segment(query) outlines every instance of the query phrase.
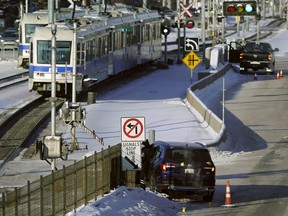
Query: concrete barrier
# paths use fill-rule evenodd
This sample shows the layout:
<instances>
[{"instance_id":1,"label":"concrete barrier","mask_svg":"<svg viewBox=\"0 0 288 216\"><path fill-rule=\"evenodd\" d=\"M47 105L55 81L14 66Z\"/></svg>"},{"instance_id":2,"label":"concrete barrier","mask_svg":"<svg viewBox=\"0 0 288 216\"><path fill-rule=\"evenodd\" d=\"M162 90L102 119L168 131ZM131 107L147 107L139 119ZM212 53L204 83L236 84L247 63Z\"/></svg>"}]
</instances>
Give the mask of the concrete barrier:
<instances>
[{"instance_id":1,"label":"concrete barrier","mask_svg":"<svg viewBox=\"0 0 288 216\"><path fill-rule=\"evenodd\" d=\"M203 119L218 135L215 140L209 143L206 143L206 146L215 146L220 144L222 140L224 140L226 137L225 125L223 121L215 114L209 109L207 107L194 93L193 91L202 89L216 80L225 74L230 67L230 63L227 63L215 73L210 73L212 74L200 80L188 88L186 98L187 102L200 114Z\"/></svg>"},{"instance_id":2,"label":"concrete barrier","mask_svg":"<svg viewBox=\"0 0 288 216\"><path fill-rule=\"evenodd\" d=\"M220 63L224 64L223 48L221 47L216 47L215 45L211 51L210 64L211 68L215 70L218 68Z\"/></svg>"}]
</instances>

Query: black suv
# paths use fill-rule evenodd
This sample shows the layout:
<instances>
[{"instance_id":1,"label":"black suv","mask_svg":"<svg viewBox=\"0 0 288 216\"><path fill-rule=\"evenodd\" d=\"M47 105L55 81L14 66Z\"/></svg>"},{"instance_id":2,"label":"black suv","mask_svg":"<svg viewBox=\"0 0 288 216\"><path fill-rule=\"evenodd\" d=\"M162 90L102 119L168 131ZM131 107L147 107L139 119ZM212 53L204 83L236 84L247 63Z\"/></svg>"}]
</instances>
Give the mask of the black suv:
<instances>
[{"instance_id":1,"label":"black suv","mask_svg":"<svg viewBox=\"0 0 288 216\"><path fill-rule=\"evenodd\" d=\"M184 195L197 194L202 196L203 200L210 202L213 198L215 187L215 175L216 169L209 152L205 146L199 143L168 142L157 141L154 145L156 148L156 152L152 164L150 183L150 189L165 193L166 193L171 197L176 197L180 195Z\"/></svg>"},{"instance_id":2,"label":"black suv","mask_svg":"<svg viewBox=\"0 0 288 216\"><path fill-rule=\"evenodd\" d=\"M249 69L256 71L260 70L260 71L273 74L275 71L275 52L279 51L279 49L277 48L273 49L270 43L265 42L243 41L242 40L242 44L239 42L232 41L229 45L229 62L234 63L240 63L240 73L247 73Z\"/></svg>"},{"instance_id":3,"label":"black suv","mask_svg":"<svg viewBox=\"0 0 288 216\"><path fill-rule=\"evenodd\" d=\"M259 70L263 70L269 73L273 74L275 70L275 57L274 52L280 50L277 48L273 49L271 45L272 44L270 44L266 42L246 42L245 47L244 45L242 53L240 53L240 73L246 73L248 69L253 69L253 71Z\"/></svg>"}]
</instances>

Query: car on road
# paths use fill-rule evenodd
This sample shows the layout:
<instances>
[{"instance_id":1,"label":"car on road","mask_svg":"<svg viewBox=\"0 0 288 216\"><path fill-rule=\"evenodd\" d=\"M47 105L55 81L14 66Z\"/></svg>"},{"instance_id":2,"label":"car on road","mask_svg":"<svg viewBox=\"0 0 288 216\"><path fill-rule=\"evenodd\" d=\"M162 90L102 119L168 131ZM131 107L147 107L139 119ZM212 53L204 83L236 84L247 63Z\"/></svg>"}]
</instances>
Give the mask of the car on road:
<instances>
[{"instance_id":1,"label":"car on road","mask_svg":"<svg viewBox=\"0 0 288 216\"><path fill-rule=\"evenodd\" d=\"M10 28L6 29L0 37L0 43L1 47L16 47L17 49L19 42L18 31L14 28Z\"/></svg>"},{"instance_id":2,"label":"car on road","mask_svg":"<svg viewBox=\"0 0 288 216\"><path fill-rule=\"evenodd\" d=\"M150 183L151 189L168 194L170 198L196 194L202 196L203 200L206 201L211 202L213 198L215 187L215 178L216 168L212 160L208 150L203 144L199 143L173 142L156 141L154 145L156 151L152 163Z\"/></svg>"},{"instance_id":3,"label":"car on road","mask_svg":"<svg viewBox=\"0 0 288 216\"><path fill-rule=\"evenodd\" d=\"M246 42L241 53L240 54L240 73L247 73L250 68L254 71L261 70L268 73L274 74L275 68L275 56L274 52L279 51L279 49L277 48L273 49L270 43L264 42L256 42L252 41L250 42Z\"/></svg>"},{"instance_id":4,"label":"car on road","mask_svg":"<svg viewBox=\"0 0 288 216\"><path fill-rule=\"evenodd\" d=\"M229 48L229 63L239 63L240 67L240 73L244 74L251 70L254 72L263 72L273 74L275 71L275 52L280 50L277 48L273 49L270 43L265 42L245 41L231 41L228 46Z\"/></svg>"}]
</instances>

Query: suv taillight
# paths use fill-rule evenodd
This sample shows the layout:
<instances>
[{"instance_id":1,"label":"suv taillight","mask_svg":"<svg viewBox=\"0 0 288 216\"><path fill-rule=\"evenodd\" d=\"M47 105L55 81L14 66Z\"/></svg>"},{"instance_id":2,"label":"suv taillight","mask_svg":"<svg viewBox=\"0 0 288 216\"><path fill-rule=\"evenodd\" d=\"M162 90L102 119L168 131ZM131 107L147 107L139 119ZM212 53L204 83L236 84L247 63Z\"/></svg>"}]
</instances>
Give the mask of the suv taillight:
<instances>
[{"instance_id":1,"label":"suv taillight","mask_svg":"<svg viewBox=\"0 0 288 216\"><path fill-rule=\"evenodd\" d=\"M210 171L215 172L215 167L213 166L211 167L204 167L205 170L212 170Z\"/></svg>"},{"instance_id":2,"label":"suv taillight","mask_svg":"<svg viewBox=\"0 0 288 216\"><path fill-rule=\"evenodd\" d=\"M172 169L176 167L176 165L174 164L168 163L164 163L166 164L162 164L160 165L161 169L162 172L166 172L171 170Z\"/></svg>"},{"instance_id":3,"label":"suv taillight","mask_svg":"<svg viewBox=\"0 0 288 216\"><path fill-rule=\"evenodd\" d=\"M272 55L270 53L268 56L268 60L271 61L272 59Z\"/></svg>"},{"instance_id":4,"label":"suv taillight","mask_svg":"<svg viewBox=\"0 0 288 216\"><path fill-rule=\"evenodd\" d=\"M243 53L240 53L239 58L242 59L243 57Z\"/></svg>"}]
</instances>

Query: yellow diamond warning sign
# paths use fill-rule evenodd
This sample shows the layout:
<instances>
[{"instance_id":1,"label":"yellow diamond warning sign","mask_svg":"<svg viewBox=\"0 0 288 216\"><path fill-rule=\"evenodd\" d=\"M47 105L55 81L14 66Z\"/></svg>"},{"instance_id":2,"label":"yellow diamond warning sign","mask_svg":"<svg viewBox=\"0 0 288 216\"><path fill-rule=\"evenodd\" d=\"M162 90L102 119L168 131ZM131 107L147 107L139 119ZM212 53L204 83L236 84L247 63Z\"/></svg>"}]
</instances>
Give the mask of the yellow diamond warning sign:
<instances>
[{"instance_id":1,"label":"yellow diamond warning sign","mask_svg":"<svg viewBox=\"0 0 288 216\"><path fill-rule=\"evenodd\" d=\"M201 61L201 60L192 50L190 53L183 58L183 61L191 70L195 68Z\"/></svg>"}]
</instances>

